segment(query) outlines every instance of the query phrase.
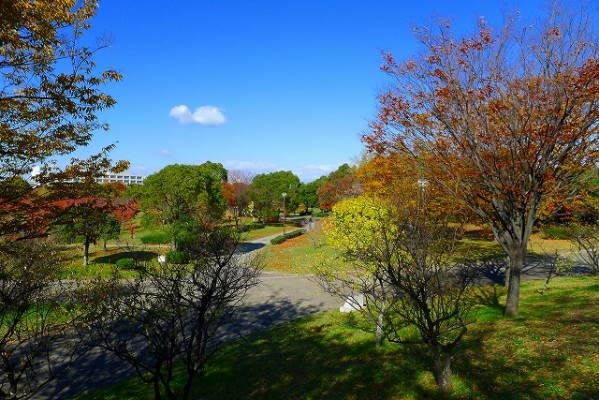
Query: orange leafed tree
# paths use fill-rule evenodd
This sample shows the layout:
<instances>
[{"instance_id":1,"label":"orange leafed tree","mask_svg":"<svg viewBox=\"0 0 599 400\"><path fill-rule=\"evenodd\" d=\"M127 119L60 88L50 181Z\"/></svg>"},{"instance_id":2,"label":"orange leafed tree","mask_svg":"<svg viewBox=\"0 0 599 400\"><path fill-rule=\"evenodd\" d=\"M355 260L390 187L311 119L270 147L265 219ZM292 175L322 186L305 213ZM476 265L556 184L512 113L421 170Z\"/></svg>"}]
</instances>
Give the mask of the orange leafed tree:
<instances>
[{"instance_id":1,"label":"orange leafed tree","mask_svg":"<svg viewBox=\"0 0 599 400\"><path fill-rule=\"evenodd\" d=\"M494 30L481 19L475 35L460 39L455 37L449 23L439 22L436 35L425 29L416 29L415 33L425 50L416 58L398 63L391 54L385 54L383 69L393 80L389 90L380 96L380 109L371 131L363 137L368 150L383 154L409 154L422 166L430 179L460 200L489 225L495 237L509 257L508 292L505 314L512 317L518 313L520 279L528 242L539 206L544 196L571 184L587 166L596 162L598 152L599 106L599 70L598 45L588 11L578 12L575 17L550 8L548 17L538 24L522 27L516 18L508 18L502 29Z\"/></svg>"},{"instance_id":2,"label":"orange leafed tree","mask_svg":"<svg viewBox=\"0 0 599 400\"><path fill-rule=\"evenodd\" d=\"M253 178L253 174L247 172L236 170L228 171L228 180L223 182L223 191L229 211L237 221L238 217L244 214L251 201L250 194L250 185Z\"/></svg>"},{"instance_id":3,"label":"orange leafed tree","mask_svg":"<svg viewBox=\"0 0 599 400\"><path fill-rule=\"evenodd\" d=\"M113 213L116 219L124 225L125 223L131 238L133 238L135 234L135 227L134 220L135 216L139 213L139 204L137 199L131 199L117 206Z\"/></svg>"},{"instance_id":4,"label":"orange leafed tree","mask_svg":"<svg viewBox=\"0 0 599 400\"><path fill-rule=\"evenodd\" d=\"M453 217L464 224L472 217L468 210L452 196L448 195L437 183L425 179L424 171L419 166L412 157L404 154L393 153L388 155L376 155L363 162L356 171L356 175L364 194L387 200L392 204L411 203L415 205L421 196L425 196L429 215L439 217Z\"/></svg>"}]
</instances>

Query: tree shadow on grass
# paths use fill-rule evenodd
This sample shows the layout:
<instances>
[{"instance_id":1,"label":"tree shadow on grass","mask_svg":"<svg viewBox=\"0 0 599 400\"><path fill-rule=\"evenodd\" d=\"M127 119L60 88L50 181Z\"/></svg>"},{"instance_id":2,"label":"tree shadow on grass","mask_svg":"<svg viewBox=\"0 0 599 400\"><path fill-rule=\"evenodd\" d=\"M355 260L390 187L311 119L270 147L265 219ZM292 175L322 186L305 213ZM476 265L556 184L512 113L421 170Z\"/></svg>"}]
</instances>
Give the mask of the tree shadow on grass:
<instances>
[{"instance_id":1,"label":"tree shadow on grass","mask_svg":"<svg viewBox=\"0 0 599 400\"><path fill-rule=\"evenodd\" d=\"M126 251L104 256L98 257L92 260L93 262L98 263L115 264L118 260L126 258L131 258L137 261L149 261L156 258L158 255L158 253L150 251Z\"/></svg>"},{"instance_id":2,"label":"tree shadow on grass","mask_svg":"<svg viewBox=\"0 0 599 400\"><path fill-rule=\"evenodd\" d=\"M505 309L504 305L500 304L500 298L503 294L501 289L496 285L491 285L487 286L472 287L473 292L473 296L476 303L484 306L489 307L496 309L501 310L502 314Z\"/></svg>"},{"instance_id":3,"label":"tree shadow on grass","mask_svg":"<svg viewBox=\"0 0 599 400\"><path fill-rule=\"evenodd\" d=\"M127 399L150 398L153 392L151 387L144 386L134 374L133 370L125 363L109 353L92 346L88 352L70 369L63 374L40 394L40 399L58 399L73 398L86 391L91 391L82 399L97 399L112 398ZM216 340L212 345L221 346L225 343L237 340L241 343L247 343L244 336L261 331L274 325L318 312L323 308L321 304L306 304L305 300L291 301L284 299L280 299L281 294L274 293L263 303L246 305L241 307L235 318L220 328ZM107 387L117 383L116 389L109 395L102 391L96 392L92 391ZM179 373L185 373L183 368L179 368ZM251 368L260 368L259 365ZM93 375L93 379L88 378Z\"/></svg>"},{"instance_id":4,"label":"tree shadow on grass","mask_svg":"<svg viewBox=\"0 0 599 400\"><path fill-rule=\"evenodd\" d=\"M528 353L520 342L530 334L523 326L532 321L512 320L502 323L514 326L501 328L505 336L495 334L496 324L488 323L471 332L481 339L463 343L453 361L455 392L445 395L437 392L431 371L432 360L420 346L405 346L386 343L380 349L374 346L374 332L356 333L355 316L336 312L313 315L302 321L279 325L257 334L250 334L223 348L210 362L206 374L195 383L191 398L212 399L383 399L399 398L436 399L532 399L559 398L569 378L560 376L567 368L571 344L566 340L557 342L558 348ZM242 307L238 321L228 327L230 331L226 341L239 334L259 331L273 322L292 319L315 310L317 306L302 306L300 302L277 300L273 297L272 302ZM597 385L590 384L576 387L568 398L577 399L596 398L599 393ZM566 312L553 315L553 323L564 329L573 323ZM149 387L147 391L123 395L122 399L145 398L144 393L152 393ZM583 354L590 351L593 344L584 342L576 354ZM552 379L563 380L552 386ZM549 342L546 338L542 338L541 343Z\"/></svg>"},{"instance_id":5,"label":"tree shadow on grass","mask_svg":"<svg viewBox=\"0 0 599 400\"><path fill-rule=\"evenodd\" d=\"M239 341L219 354L205 376L197 383L195 395L204 399L344 399L348 398L365 399L389 399L406 392L414 398L429 398L437 393L433 386L421 384L424 380L431 384L432 376L427 369L433 362L418 348L407 348L390 344L382 349L376 349L374 335L363 334L358 340L347 341L347 332L329 323L301 324L291 323L276 327L262 335L254 335Z\"/></svg>"},{"instance_id":6,"label":"tree shadow on grass","mask_svg":"<svg viewBox=\"0 0 599 400\"><path fill-rule=\"evenodd\" d=\"M453 362L455 392L445 395L437 392L431 371L432 361L423 347L386 344L381 348L374 347L374 332L355 332L365 327L355 316L334 312L326 315L316 315L301 323L294 322L276 327L259 335L251 335L224 349L196 386L196 395L204 399L310 399L382 399L399 398L439 399L539 399L567 397L573 399L599 398L599 385L580 373L580 367L571 363L571 358L592 356L597 339L585 337L582 331L587 330L599 321L591 305L581 303L584 315L573 316L571 310L576 309L581 299L564 295L559 297L559 301L566 304L563 309L546 313L547 322L539 312L527 313L516 319L499 319L499 315L485 323L478 324L458 350ZM498 308L498 287L482 294L491 308ZM581 336L570 333L575 323L581 325Z\"/></svg>"},{"instance_id":7,"label":"tree shadow on grass","mask_svg":"<svg viewBox=\"0 0 599 400\"><path fill-rule=\"evenodd\" d=\"M519 317L512 319L503 319L487 324L479 324L471 334L479 337L479 340L464 343L462 350L456 357L454 371L462 378L464 386L468 387L482 399L540 399L557 398L582 399L599 398L599 381L583 373L585 363L577 360L586 359L591 363L597 347L596 335L592 333L599 322L599 317L594 310L595 300L569 294L567 290L560 289L553 299L534 294L523 299Z\"/></svg>"}]
</instances>

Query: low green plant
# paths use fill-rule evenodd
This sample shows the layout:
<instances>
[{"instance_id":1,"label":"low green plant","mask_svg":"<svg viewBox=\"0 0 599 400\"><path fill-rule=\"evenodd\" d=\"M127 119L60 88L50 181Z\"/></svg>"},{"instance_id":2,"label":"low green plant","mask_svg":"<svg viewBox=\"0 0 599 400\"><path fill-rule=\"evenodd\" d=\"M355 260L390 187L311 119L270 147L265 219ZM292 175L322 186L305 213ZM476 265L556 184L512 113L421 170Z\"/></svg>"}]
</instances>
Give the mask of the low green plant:
<instances>
[{"instance_id":1,"label":"low green plant","mask_svg":"<svg viewBox=\"0 0 599 400\"><path fill-rule=\"evenodd\" d=\"M171 239L170 236L167 232L154 232L146 235L140 238L140 241L144 244L166 244L170 243Z\"/></svg>"},{"instance_id":2,"label":"low green plant","mask_svg":"<svg viewBox=\"0 0 599 400\"><path fill-rule=\"evenodd\" d=\"M134 269L134 268L136 264L135 260L132 258L121 258L116 261L116 266L120 269Z\"/></svg>"},{"instance_id":3,"label":"low green plant","mask_svg":"<svg viewBox=\"0 0 599 400\"><path fill-rule=\"evenodd\" d=\"M286 240L300 236L306 232L302 229L298 229L276 237L272 239L271 239L270 243L275 245L280 244L286 241Z\"/></svg>"},{"instance_id":4,"label":"low green plant","mask_svg":"<svg viewBox=\"0 0 599 400\"><path fill-rule=\"evenodd\" d=\"M166 262L174 264L185 264L189 262L189 258L187 254L185 252L177 250L172 250L166 253Z\"/></svg>"},{"instance_id":5,"label":"low green plant","mask_svg":"<svg viewBox=\"0 0 599 400\"><path fill-rule=\"evenodd\" d=\"M569 226L565 225L549 225L542 228L540 233L543 239L549 239L570 240L572 237L572 232Z\"/></svg>"}]
</instances>

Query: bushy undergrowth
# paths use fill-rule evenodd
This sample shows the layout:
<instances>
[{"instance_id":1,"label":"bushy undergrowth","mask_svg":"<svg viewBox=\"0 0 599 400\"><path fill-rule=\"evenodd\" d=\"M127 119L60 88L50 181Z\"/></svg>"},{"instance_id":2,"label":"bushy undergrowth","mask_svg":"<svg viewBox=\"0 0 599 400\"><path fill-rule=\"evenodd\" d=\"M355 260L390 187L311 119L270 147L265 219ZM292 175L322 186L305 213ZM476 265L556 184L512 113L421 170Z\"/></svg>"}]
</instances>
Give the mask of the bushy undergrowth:
<instances>
[{"instance_id":1,"label":"bushy undergrowth","mask_svg":"<svg viewBox=\"0 0 599 400\"><path fill-rule=\"evenodd\" d=\"M132 258L121 258L116 261L116 266L120 269L133 269L135 266L135 260Z\"/></svg>"}]
</instances>

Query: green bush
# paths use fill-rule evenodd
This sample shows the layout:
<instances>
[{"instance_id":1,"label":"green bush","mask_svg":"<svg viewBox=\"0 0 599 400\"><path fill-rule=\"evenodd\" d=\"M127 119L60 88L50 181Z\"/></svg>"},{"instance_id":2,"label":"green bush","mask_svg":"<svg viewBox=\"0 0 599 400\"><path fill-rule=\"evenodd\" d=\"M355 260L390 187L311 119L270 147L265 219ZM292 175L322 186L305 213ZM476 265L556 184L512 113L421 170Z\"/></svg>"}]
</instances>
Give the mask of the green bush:
<instances>
[{"instance_id":1,"label":"green bush","mask_svg":"<svg viewBox=\"0 0 599 400\"><path fill-rule=\"evenodd\" d=\"M172 250L166 253L166 262L174 264L185 264L189 262L189 258L187 254L184 252L177 250Z\"/></svg>"},{"instance_id":2,"label":"green bush","mask_svg":"<svg viewBox=\"0 0 599 400\"><path fill-rule=\"evenodd\" d=\"M136 265L135 259L131 258L121 258L116 261L116 266L120 269L134 269Z\"/></svg>"},{"instance_id":3,"label":"green bush","mask_svg":"<svg viewBox=\"0 0 599 400\"><path fill-rule=\"evenodd\" d=\"M155 232L146 235L140 238L141 242L144 244L166 244L170 243L170 235L166 232Z\"/></svg>"},{"instance_id":4,"label":"green bush","mask_svg":"<svg viewBox=\"0 0 599 400\"><path fill-rule=\"evenodd\" d=\"M570 240L572 237L572 232L571 228L567 225L551 225L541 228L541 237L544 239L553 239Z\"/></svg>"},{"instance_id":5,"label":"green bush","mask_svg":"<svg viewBox=\"0 0 599 400\"><path fill-rule=\"evenodd\" d=\"M270 240L271 244L280 244L291 238L297 237L305 233L305 230L301 229L299 229L276 237Z\"/></svg>"}]
</instances>

